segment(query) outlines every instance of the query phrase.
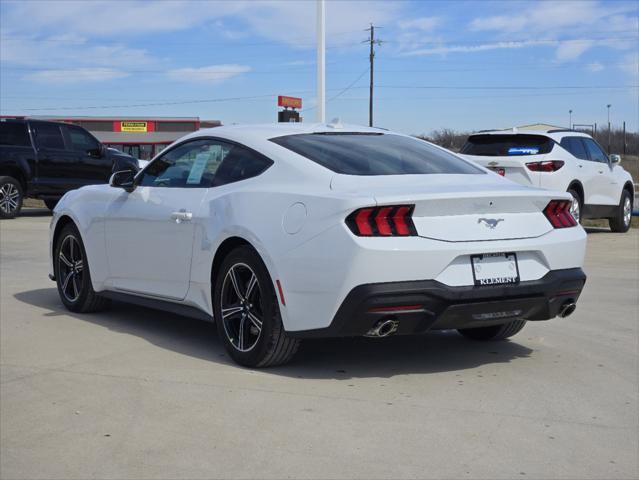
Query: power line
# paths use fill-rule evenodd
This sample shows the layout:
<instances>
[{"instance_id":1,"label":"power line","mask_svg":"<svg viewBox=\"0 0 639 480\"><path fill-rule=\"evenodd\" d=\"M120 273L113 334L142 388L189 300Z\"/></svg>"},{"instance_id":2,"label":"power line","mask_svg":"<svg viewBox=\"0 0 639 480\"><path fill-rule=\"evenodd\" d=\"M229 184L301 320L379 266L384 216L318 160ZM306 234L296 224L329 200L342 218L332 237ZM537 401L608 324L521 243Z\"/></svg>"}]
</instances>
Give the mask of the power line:
<instances>
[{"instance_id":1,"label":"power line","mask_svg":"<svg viewBox=\"0 0 639 480\"><path fill-rule=\"evenodd\" d=\"M327 99L326 103L329 103L334 100L338 98L345 93L354 87L368 71L368 67L352 82L348 86L344 88L335 95ZM318 106L313 106L301 110L301 112L307 112L316 108Z\"/></svg>"}]
</instances>

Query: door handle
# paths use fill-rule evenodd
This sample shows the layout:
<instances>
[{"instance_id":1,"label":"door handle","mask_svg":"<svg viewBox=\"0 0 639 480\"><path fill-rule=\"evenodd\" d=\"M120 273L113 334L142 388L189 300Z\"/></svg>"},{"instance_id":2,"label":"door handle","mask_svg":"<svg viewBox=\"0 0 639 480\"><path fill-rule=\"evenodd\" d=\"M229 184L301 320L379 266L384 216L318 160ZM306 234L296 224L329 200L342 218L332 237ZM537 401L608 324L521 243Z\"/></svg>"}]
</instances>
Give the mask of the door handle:
<instances>
[{"instance_id":1,"label":"door handle","mask_svg":"<svg viewBox=\"0 0 639 480\"><path fill-rule=\"evenodd\" d=\"M183 222L187 222L192 220L192 214L193 213L182 210L180 211L171 213L171 219L175 221L175 222L179 224Z\"/></svg>"}]
</instances>

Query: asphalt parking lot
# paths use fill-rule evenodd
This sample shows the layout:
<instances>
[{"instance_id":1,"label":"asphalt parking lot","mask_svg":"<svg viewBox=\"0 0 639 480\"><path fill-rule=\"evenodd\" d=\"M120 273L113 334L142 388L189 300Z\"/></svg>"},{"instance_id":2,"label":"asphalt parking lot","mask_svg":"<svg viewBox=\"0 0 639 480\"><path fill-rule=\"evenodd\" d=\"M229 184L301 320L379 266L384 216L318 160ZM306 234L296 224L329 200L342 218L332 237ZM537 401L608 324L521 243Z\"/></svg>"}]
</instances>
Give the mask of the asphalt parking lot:
<instances>
[{"instance_id":1,"label":"asphalt parking lot","mask_svg":"<svg viewBox=\"0 0 639 480\"><path fill-rule=\"evenodd\" d=\"M585 269L589 278L575 314L569 318L529 324L519 335L504 343L473 343L451 332L410 338L358 339L306 342L291 365L255 372L235 366L227 357L212 325L156 311L116 303L109 313L74 315L63 309L53 282L47 279L48 213L28 209L24 217L0 223L1 268L0 279L0 478L18 478L481 478L637 478L639 474L639 228L622 235L591 229Z\"/></svg>"}]
</instances>

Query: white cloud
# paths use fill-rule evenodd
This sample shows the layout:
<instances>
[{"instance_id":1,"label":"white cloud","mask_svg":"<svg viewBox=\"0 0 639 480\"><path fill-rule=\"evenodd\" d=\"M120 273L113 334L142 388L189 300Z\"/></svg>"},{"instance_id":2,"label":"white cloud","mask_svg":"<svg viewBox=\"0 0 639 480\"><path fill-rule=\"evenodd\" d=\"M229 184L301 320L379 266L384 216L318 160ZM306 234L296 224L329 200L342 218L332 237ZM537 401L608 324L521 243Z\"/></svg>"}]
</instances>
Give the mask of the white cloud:
<instances>
[{"instance_id":1,"label":"white cloud","mask_svg":"<svg viewBox=\"0 0 639 480\"><path fill-rule=\"evenodd\" d=\"M638 26L635 7L629 4L620 4L580 0L582 1L550 2L531 2L523 9L520 3L516 3L512 10L504 14L479 17L472 20L469 25L469 30L479 32L492 31L502 38L518 34L522 40L540 38L557 39L556 59L560 61L572 60L580 57L583 53L596 46L602 46L620 49L636 48L636 40L631 41L618 40L614 37L636 35ZM560 37L584 38L578 41L559 41ZM605 33L592 36L593 29L601 32L605 27Z\"/></svg>"},{"instance_id":2,"label":"white cloud","mask_svg":"<svg viewBox=\"0 0 639 480\"><path fill-rule=\"evenodd\" d=\"M314 1L297 1L267 0L258 2L250 0L240 0L221 2L170 0L152 2L128 0L61 1L45 0L7 4L2 20L3 31L11 30L12 25L29 25L30 31L49 31L93 37L115 36L132 37L162 32L182 31L201 26L210 25L217 21L232 18L249 27L252 33L293 46L311 47L315 40L316 5ZM374 2L363 4L357 1L327 2L327 39L342 42L359 39L369 23L388 24L398 18L402 6L391 2ZM236 28L232 31L223 23L223 34L236 36L242 33Z\"/></svg>"},{"instance_id":3,"label":"white cloud","mask_svg":"<svg viewBox=\"0 0 639 480\"><path fill-rule=\"evenodd\" d=\"M586 51L594 45L594 41L588 40L576 40L574 41L565 41L560 43L555 53L556 59L560 61L565 61L577 59L579 57Z\"/></svg>"},{"instance_id":4,"label":"white cloud","mask_svg":"<svg viewBox=\"0 0 639 480\"><path fill-rule=\"evenodd\" d=\"M591 72L599 72L603 70L604 68L604 66L599 62L592 62L587 65L587 69Z\"/></svg>"},{"instance_id":5,"label":"white cloud","mask_svg":"<svg viewBox=\"0 0 639 480\"><path fill-rule=\"evenodd\" d=\"M245 65L229 64L221 64L195 68L181 68L169 70L166 74L169 79L177 81L216 84L250 71L250 67Z\"/></svg>"},{"instance_id":6,"label":"white cloud","mask_svg":"<svg viewBox=\"0 0 639 480\"><path fill-rule=\"evenodd\" d=\"M441 17L421 17L412 19L400 21L398 24L401 29L413 29L425 31L429 31L440 25L442 21Z\"/></svg>"},{"instance_id":7,"label":"white cloud","mask_svg":"<svg viewBox=\"0 0 639 480\"><path fill-rule=\"evenodd\" d=\"M548 42L530 40L532 41L503 42L499 42L471 45L444 45L418 49L407 51L402 54L405 56L439 55L441 55L452 53L469 53L483 51L507 49L517 49L548 44Z\"/></svg>"},{"instance_id":8,"label":"white cloud","mask_svg":"<svg viewBox=\"0 0 639 480\"><path fill-rule=\"evenodd\" d=\"M43 70L26 75L26 79L41 83L71 84L75 83L102 82L122 78L129 76L127 72L110 68L82 68L78 69L59 69Z\"/></svg>"}]
</instances>

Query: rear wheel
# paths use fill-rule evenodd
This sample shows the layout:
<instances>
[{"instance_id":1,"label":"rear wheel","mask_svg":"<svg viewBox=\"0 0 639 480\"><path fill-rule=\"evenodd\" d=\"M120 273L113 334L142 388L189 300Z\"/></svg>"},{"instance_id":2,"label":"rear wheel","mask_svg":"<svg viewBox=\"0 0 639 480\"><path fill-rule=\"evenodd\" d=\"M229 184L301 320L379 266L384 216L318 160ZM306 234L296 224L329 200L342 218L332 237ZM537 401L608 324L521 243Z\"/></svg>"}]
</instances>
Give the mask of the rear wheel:
<instances>
[{"instance_id":1,"label":"rear wheel","mask_svg":"<svg viewBox=\"0 0 639 480\"><path fill-rule=\"evenodd\" d=\"M5 219L10 219L14 218L19 214L22 207L24 195L22 187L19 181L12 177L8 176L0 176L0 218Z\"/></svg>"},{"instance_id":2,"label":"rear wheel","mask_svg":"<svg viewBox=\"0 0 639 480\"><path fill-rule=\"evenodd\" d=\"M609 224L612 231L621 233L626 232L630 228L633 204L629 190L623 190L618 208L615 217L609 218Z\"/></svg>"},{"instance_id":3,"label":"rear wheel","mask_svg":"<svg viewBox=\"0 0 639 480\"><path fill-rule=\"evenodd\" d=\"M286 363L292 358L299 346L299 340L287 336L281 320L278 302L270 276L263 262L255 250L248 246L241 246L232 251L224 260L215 278L213 297L214 316L219 335L228 353L237 363L250 367L267 367Z\"/></svg>"},{"instance_id":4,"label":"rear wheel","mask_svg":"<svg viewBox=\"0 0 639 480\"><path fill-rule=\"evenodd\" d=\"M578 222L576 223L581 223L581 214L583 206L583 200L578 192L571 188L568 191L573 197L572 203L570 208L570 212L573 217Z\"/></svg>"},{"instance_id":5,"label":"rear wheel","mask_svg":"<svg viewBox=\"0 0 639 480\"><path fill-rule=\"evenodd\" d=\"M526 323L526 320L516 320L506 324L486 327L459 329L458 332L464 336L471 339L488 341L493 340L502 340L510 337L522 330Z\"/></svg>"},{"instance_id":6,"label":"rear wheel","mask_svg":"<svg viewBox=\"0 0 639 480\"><path fill-rule=\"evenodd\" d=\"M96 293L92 286L86 253L79 232L73 224L67 224L61 231L56 239L53 261L57 286L60 297L66 308L74 312L88 313L103 310L110 302Z\"/></svg>"}]
</instances>

